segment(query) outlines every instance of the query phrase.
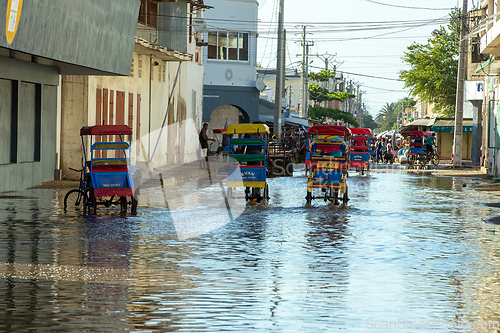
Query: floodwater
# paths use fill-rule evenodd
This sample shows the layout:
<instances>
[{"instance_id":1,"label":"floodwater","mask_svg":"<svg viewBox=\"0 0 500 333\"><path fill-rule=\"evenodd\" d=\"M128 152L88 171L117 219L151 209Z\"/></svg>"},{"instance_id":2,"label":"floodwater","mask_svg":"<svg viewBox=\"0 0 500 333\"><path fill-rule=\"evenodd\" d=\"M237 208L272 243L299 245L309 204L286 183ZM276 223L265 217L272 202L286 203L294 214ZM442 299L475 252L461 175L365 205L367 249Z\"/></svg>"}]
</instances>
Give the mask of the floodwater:
<instances>
[{"instance_id":1,"label":"floodwater","mask_svg":"<svg viewBox=\"0 0 500 333\"><path fill-rule=\"evenodd\" d=\"M389 170L371 173L371 177L352 176L348 179L350 198L348 209L315 200L312 207L305 207L306 179L302 176L269 179L271 201L266 205L246 207L237 202L224 202L224 184L215 178L211 187L207 179L186 181L181 188L151 189L143 191L138 216L121 216L107 209L99 216L70 215L62 211L62 199L66 190L31 190L0 195L0 331L93 332L328 332L339 330L350 332L432 330L436 332L488 332L500 328L500 276L500 225L491 222L500 212L494 196L473 189L474 180Z\"/></svg>"}]
</instances>

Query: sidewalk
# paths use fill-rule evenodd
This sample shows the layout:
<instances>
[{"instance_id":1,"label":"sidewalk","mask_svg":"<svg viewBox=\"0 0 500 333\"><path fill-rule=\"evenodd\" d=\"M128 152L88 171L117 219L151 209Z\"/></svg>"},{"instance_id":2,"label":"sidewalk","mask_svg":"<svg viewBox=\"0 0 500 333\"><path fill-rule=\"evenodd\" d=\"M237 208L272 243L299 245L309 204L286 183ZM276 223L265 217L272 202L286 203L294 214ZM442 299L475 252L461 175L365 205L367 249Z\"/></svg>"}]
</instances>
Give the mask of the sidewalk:
<instances>
[{"instance_id":1,"label":"sidewalk","mask_svg":"<svg viewBox=\"0 0 500 333\"><path fill-rule=\"evenodd\" d=\"M211 176L219 174L227 174L228 166L229 165L228 161L219 161L218 157L212 156L209 159L209 170L206 169L200 169L200 165L199 161L196 161L184 164L170 165L160 168L155 168L149 171L145 168L141 169L142 175L141 188L156 187L161 187L163 182L163 186L169 186L176 185L186 180L193 178L205 176L209 177L209 171ZM67 180L63 180L57 181L50 181L37 186L32 187L32 189L50 189L61 188L63 189L78 188L79 184L79 181Z\"/></svg>"}]
</instances>

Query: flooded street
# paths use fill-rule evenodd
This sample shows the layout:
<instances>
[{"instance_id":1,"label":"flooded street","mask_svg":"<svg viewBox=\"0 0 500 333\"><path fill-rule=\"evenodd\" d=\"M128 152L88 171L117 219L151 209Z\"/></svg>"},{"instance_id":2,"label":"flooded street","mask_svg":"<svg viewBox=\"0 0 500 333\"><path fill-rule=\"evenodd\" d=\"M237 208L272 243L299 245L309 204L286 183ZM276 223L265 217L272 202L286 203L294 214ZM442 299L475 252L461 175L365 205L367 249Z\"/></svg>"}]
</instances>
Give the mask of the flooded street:
<instances>
[{"instance_id":1,"label":"flooded street","mask_svg":"<svg viewBox=\"0 0 500 333\"><path fill-rule=\"evenodd\" d=\"M211 188L207 179L186 181L178 190L147 189L143 191L138 216L120 216L107 211L101 216L67 215L62 209L62 199L67 190L31 190L4 194L0 199L0 332L43 331L49 332L116 331L154 332L330 332L336 330L355 332L374 330L408 331L417 328L439 332L485 332L499 329L500 305L500 225L488 223L488 219L500 215L500 208L486 206L499 200L489 193L473 190L474 180L389 170L372 172L371 177L359 177L353 173L348 180L350 199L347 209L314 200L312 208L305 205L306 179L301 172L292 177L268 179L271 199L268 206L245 207L234 203L229 213L223 198L224 185L216 180Z\"/></svg>"}]
</instances>

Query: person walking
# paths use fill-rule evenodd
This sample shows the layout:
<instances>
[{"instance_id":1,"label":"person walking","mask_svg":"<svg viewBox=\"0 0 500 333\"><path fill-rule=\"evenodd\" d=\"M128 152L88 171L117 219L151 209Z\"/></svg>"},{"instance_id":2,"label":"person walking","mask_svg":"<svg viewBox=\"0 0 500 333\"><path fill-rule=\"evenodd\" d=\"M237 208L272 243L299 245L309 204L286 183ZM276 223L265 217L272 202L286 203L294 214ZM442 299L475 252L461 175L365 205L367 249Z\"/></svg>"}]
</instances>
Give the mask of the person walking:
<instances>
[{"instance_id":1,"label":"person walking","mask_svg":"<svg viewBox=\"0 0 500 333\"><path fill-rule=\"evenodd\" d=\"M382 142L382 138L380 138L378 142L377 140L376 147L376 163L379 163L379 159L383 161L382 154L383 143Z\"/></svg>"},{"instance_id":2,"label":"person walking","mask_svg":"<svg viewBox=\"0 0 500 333\"><path fill-rule=\"evenodd\" d=\"M208 123L203 123L202 129L201 130L199 134L199 140L201 148L202 154L201 158L200 159L200 169L206 169L208 164L208 141L215 141L215 139L212 139L208 138L207 133L208 127Z\"/></svg>"}]
</instances>

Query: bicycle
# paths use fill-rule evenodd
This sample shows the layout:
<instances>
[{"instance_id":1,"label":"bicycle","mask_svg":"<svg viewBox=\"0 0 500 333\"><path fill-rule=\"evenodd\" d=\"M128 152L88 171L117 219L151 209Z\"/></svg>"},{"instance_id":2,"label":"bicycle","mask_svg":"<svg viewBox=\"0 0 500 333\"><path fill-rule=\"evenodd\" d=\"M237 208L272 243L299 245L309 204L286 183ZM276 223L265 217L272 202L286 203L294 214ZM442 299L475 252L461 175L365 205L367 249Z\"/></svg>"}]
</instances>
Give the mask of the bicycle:
<instances>
[{"instance_id":1,"label":"bicycle","mask_svg":"<svg viewBox=\"0 0 500 333\"><path fill-rule=\"evenodd\" d=\"M85 178L84 172L84 168L77 170L79 169L68 168L71 170L76 172L80 172L79 188L70 190L64 197L64 212L73 211L83 211L84 213L88 211L89 214L95 214L96 210L96 204L95 202L92 188L88 186L89 182Z\"/></svg>"},{"instance_id":2,"label":"bicycle","mask_svg":"<svg viewBox=\"0 0 500 333\"><path fill-rule=\"evenodd\" d=\"M432 165L437 166L439 163L439 157L436 152L436 151L435 147L432 152L428 153L427 151L425 154L425 159L426 163L430 162Z\"/></svg>"}]
</instances>

